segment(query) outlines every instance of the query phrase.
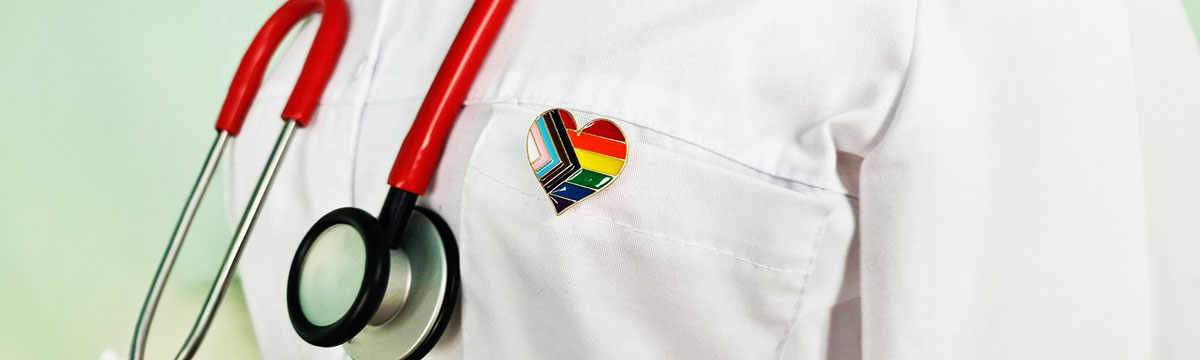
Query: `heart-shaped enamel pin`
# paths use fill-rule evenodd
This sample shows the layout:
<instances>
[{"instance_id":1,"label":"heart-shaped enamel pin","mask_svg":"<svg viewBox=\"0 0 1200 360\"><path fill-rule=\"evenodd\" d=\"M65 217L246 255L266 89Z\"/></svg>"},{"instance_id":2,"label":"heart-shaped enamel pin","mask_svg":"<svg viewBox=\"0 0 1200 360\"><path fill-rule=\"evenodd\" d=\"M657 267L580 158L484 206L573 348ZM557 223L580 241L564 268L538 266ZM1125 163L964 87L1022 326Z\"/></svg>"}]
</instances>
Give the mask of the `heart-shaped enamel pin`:
<instances>
[{"instance_id":1,"label":"heart-shaped enamel pin","mask_svg":"<svg viewBox=\"0 0 1200 360\"><path fill-rule=\"evenodd\" d=\"M627 146L623 132L615 123L606 119L596 119L579 128L571 114L564 109L552 109L544 112L534 121L529 130L527 140L527 153L531 168L559 216L571 207L605 189L621 172L627 159Z\"/></svg>"}]
</instances>

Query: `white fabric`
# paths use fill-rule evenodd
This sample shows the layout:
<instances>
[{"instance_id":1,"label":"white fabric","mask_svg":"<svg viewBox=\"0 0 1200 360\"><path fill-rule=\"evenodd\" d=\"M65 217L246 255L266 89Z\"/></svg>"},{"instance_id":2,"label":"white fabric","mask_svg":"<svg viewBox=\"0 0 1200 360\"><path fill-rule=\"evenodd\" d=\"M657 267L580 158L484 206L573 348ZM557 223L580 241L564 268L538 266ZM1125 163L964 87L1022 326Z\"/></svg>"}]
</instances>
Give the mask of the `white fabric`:
<instances>
[{"instance_id":1,"label":"white fabric","mask_svg":"<svg viewBox=\"0 0 1200 360\"><path fill-rule=\"evenodd\" d=\"M1181 2L1170 0L1139 0L1132 4L1134 57L1147 183L1147 211L1152 253L1151 262L1154 281L1154 358L1168 360L1200 359L1200 305L1200 265L1200 222L1196 221L1200 208L1200 161L1195 154L1200 154L1200 85L1200 49Z\"/></svg>"},{"instance_id":2,"label":"white fabric","mask_svg":"<svg viewBox=\"0 0 1200 360\"><path fill-rule=\"evenodd\" d=\"M456 321L430 359L481 358L1138 359L1149 356L1148 283L1136 118L1125 2L1119 1L701 1L661 2L622 0L587 2L518 0L463 108L425 204L443 215L457 234L462 255L463 297ZM346 357L342 350L310 347L292 332L283 302L288 267L299 238L317 218L334 208L353 205L375 213L383 201L390 162L470 2L461 0L351 0L352 27L345 51L313 124L299 132L249 243L239 271L263 356L274 359L333 359ZM524 158L526 130L540 110L566 107L582 122L603 116L622 126L629 143L630 161L613 186L556 217ZM269 78L233 148L228 201L231 219L240 213L281 122L276 120L316 28L309 23Z\"/></svg>"}]
</instances>

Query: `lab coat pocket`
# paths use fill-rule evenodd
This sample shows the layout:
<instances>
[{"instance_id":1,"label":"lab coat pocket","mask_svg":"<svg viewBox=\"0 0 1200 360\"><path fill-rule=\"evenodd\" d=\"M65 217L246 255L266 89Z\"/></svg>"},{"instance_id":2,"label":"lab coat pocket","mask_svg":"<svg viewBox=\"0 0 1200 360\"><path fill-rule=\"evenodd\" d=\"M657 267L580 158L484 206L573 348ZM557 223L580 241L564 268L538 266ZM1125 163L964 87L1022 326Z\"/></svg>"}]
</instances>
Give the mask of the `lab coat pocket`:
<instances>
[{"instance_id":1,"label":"lab coat pocket","mask_svg":"<svg viewBox=\"0 0 1200 360\"><path fill-rule=\"evenodd\" d=\"M800 309L825 226L834 207L826 200L778 187L637 141L643 129L621 123L628 143L628 160L620 176L608 188L558 215L531 170L526 155L526 133L540 112L511 105L479 104L491 111L463 111L484 119L459 119L463 121L487 121L469 162L462 202L460 246L462 259L465 358L764 358L776 355ZM579 124L587 124L591 118L577 118Z\"/></svg>"}]
</instances>

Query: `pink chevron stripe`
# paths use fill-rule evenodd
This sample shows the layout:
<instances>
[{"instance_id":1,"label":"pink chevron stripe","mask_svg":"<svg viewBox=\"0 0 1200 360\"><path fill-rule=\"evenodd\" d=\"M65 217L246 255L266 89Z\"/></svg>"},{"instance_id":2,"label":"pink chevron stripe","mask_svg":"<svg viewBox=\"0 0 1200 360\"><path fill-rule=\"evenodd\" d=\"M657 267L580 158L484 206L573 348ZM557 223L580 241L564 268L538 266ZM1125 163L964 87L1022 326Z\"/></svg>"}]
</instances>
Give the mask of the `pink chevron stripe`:
<instances>
[{"instance_id":1,"label":"pink chevron stripe","mask_svg":"<svg viewBox=\"0 0 1200 360\"><path fill-rule=\"evenodd\" d=\"M535 172L540 170L543 166L547 164L550 160L547 149L543 140L541 134L533 134L531 128L530 133L534 139L535 143L537 146L539 156L532 165Z\"/></svg>"}]
</instances>

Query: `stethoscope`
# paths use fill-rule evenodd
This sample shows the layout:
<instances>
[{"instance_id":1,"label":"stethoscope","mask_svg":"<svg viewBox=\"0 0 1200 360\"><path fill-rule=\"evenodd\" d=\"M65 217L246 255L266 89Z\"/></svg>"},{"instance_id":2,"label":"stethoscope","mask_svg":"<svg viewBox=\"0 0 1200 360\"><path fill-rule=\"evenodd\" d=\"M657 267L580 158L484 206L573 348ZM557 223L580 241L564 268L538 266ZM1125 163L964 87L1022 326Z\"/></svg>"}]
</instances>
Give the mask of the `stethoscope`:
<instances>
[{"instance_id":1,"label":"stethoscope","mask_svg":"<svg viewBox=\"0 0 1200 360\"><path fill-rule=\"evenodd\" d=\"M355 359L414 359L423 357L435 345L451 319L459 291L458 253L450 227L432 210L414 205L427 189L454 120L481 65L512 4L512 0L477 0L469 11L442 64L401 147L388 179L390 187L378 219L361 209L350 207L337 209L320 218L304 236L294 256L287 285L286 299L290 320L298 335L310 344L326 347L341 345ZM312 14L324 14L297 83L283 110L284 125L239 222L231 244L201 312L176 358L191 359L200 346L227 289L232 275L296 128L307 125L333 72L346 38L349 18L345 0L289 0L270 17L257 34L238 67L216 124L217 134L181 214L140 313L131 350L131 359L144 359L148 331L163 290L193 218L229 139L237 135L260 85L272 54L293 26Z\"/></svg>"}]
</instances>

